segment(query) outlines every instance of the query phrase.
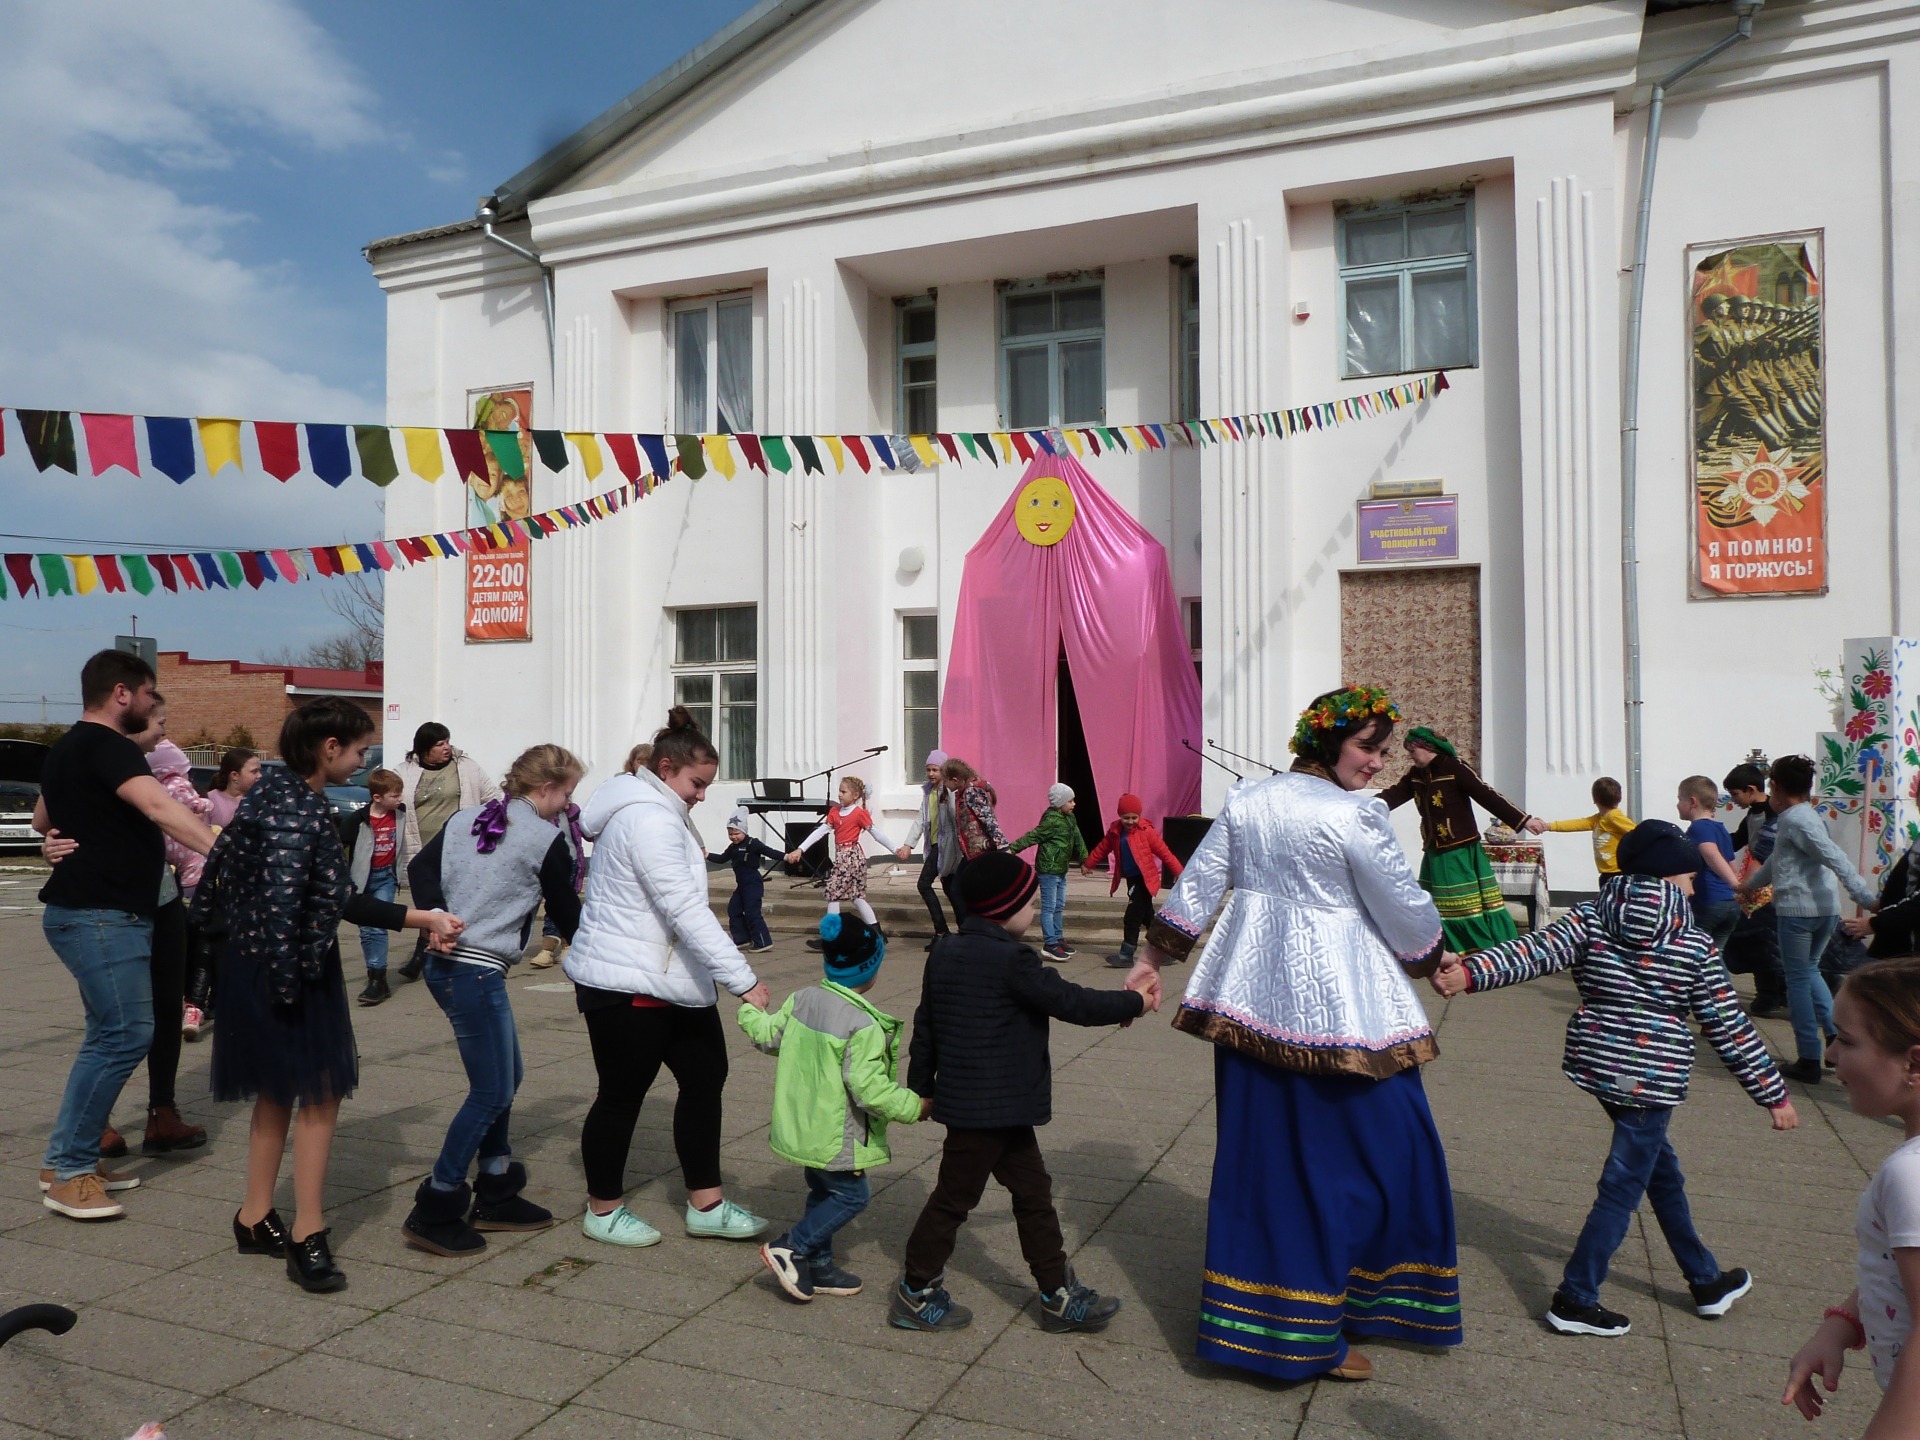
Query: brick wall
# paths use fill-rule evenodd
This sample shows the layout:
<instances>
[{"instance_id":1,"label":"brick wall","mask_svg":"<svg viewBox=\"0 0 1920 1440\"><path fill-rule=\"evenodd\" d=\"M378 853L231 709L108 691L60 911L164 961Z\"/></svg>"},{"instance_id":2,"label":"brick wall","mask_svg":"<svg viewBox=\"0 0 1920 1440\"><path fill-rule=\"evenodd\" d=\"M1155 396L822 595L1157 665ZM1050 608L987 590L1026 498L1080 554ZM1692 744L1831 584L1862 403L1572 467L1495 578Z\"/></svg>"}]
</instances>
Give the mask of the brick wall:
<instances>
[{"instance_id":1,"label":"brick wall","mask_svg":"<svg viewBox=\"0 0 1920 1440\"><path fill-rule=\"evenodd\" d=\"M277 754L277 736L288 711L314 696L287 694L288 674L284 669L242 666L237 662L195 660L183 652L162 652L157 656L158 688L168 702L168 734L179 744L208 735L217 746L239 725L251 735L253 747L269 757ZM375 721L375 741L379 740L383 711L380 695L349 695Z\"/></svg>"}]
</instances>

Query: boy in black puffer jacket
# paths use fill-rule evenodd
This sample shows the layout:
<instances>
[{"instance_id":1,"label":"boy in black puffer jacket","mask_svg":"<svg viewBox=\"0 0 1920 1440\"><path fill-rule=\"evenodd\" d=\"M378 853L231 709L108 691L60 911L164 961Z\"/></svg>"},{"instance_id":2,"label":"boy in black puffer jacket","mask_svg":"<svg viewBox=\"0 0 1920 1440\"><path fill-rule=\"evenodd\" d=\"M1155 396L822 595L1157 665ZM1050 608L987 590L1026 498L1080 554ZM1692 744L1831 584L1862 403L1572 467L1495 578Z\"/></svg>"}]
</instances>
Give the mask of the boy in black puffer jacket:
<instances>
[{"instance_id":1,"label":"boy in black puffer jacket","mask_svg":"<svg viewBox=\"0 0 1920 1440\"><path fill-rule=\"evenodd\" d=\"M1042 965L1036 952L1018 939L1033 924L1037 879L1033 868L1008 851L980 853L965 867L960 882L966 915L957 934L938 939L928 960L910 1048L908 1088L932 1100L932 1118L948 1127L936 1186L907 1241L903 1276L890 1302L889 1323L911 1330L959 1329L971 1321L971 1311L953 1304L942 1282L960 1227L978 1203L990 1176L1009 1190L1022 1251L1041 1292L1043 1328L1052 1331L1103 1329L1121 1304L1078 1283L1068 1263L1035 1128L1051 1119L1050 1018L1086 1026L1125 1024L1143 1014L1149 1002L1135 991L1101 992L1073 985Z\"/></svg>"}]
</instances>

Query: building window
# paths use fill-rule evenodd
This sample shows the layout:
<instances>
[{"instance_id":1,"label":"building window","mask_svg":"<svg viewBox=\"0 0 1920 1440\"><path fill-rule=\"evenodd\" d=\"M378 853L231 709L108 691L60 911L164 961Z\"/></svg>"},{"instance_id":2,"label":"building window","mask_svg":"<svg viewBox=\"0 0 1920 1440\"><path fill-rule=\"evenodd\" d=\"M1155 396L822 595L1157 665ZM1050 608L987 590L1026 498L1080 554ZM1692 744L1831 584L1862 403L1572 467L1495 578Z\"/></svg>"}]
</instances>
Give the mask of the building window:
<instances>
[{"instance_id":1,"label":"building window","mask_svg":"<svg viewBox=\"0 0 1920 1440\"><path fill-rule=\"evenodd\" d=\"M741 293L675 303L670 309L671 371L673 378L673 427L679 433L737 433L753 431L753 303L751 294Z\"/></svg>"},{"instance_id":2,"label":"building window","mask_svg":"<svg viewBox=\"0 0 1920 1440\"><path fill-rule=\"evenodd\" d=\"M908 435L928 435L937 431L936 309L933 295L897 299L897 422Z\"/></svg>"},{"instance_id":3,"label":"building window","mask_svg":"<svg viewBox=\"0 0 1920 1440\"><path fill-rule=\"evenodd\" d=\"M1199 350L1200 341L1199 273L1196 260L1177 260L1178 340L1177 369L1179 384L1177 400L1179 418L1184 420L1201 418Z\"/></svg>"},{"instance_id":4,"label":"building window","mask_svg":"<svg viewBox=\"0 0 1920 1440\"><path fill-rule=\"evenodd\" d=\"M1100 423L1105 417L1103 282L1093 279L1004 282L1001 295L1002 414L1009 429L1037 429L1051 426Z\"/></svg>"},{"instance_id":5,"label":"building window","mask_svg":"<svg viewBox=\"0 0 1920 1440\"><path fill-rule=\"evenodd\" d=\"M1349 211L1339 217L1341 311L1344 316L1342 374L1349 379L1476 364L1474 229L1471 197L1455 197L1444 200Z\"/></svg>"},{"instance_id":6,"label":"building window","mask_svg":"<svg viewBox=\"0 0 1920 1440\"><path fill-rule=\"evenodd\" d=\"M903 761L904 776L909 784L924 781L925 757L939 745L938 672L938 617L933 614L903 614L900 618L900 648Z\"/></svg>"},{"instance_id":7,"label":"building window","mask_svg":"<svg viewBox=\"0 0 1920 1440\"><path fill-rule=\"evenodd\" d=\"M757 606L707 609L682 609L675 612L674 703L686 707L720 754L719 780L749 779L757 772Z\"/></svg>"}]
</instances>

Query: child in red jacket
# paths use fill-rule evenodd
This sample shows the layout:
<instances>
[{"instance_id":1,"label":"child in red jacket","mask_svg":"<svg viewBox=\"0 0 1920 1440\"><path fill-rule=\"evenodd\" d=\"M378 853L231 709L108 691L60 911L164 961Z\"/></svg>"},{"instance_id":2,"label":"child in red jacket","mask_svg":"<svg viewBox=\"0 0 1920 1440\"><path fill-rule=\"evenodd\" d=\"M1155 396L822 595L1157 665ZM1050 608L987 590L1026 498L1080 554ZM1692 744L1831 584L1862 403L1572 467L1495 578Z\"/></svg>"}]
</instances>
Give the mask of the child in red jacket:
<instances>
[{"instance_id":1,"label":"child in red jacket","mask_svg":"<svg viewBox=\"0 0 1920 1440\"><path fill-rule=\"evenodd\" d=\"M1094 868L1112 856L1112 881L1109 894L1117 891L1124 877L1130 895L1124 919L1123 943L1119 951L1105 959L1111 968L1131 968L1141 930L1153 915L1154 897L1161 885L1163 864L1170 875L1177 878L1183 868L1155 828L1143 816L1143 802L1134 794L1123 794L1119 801L1119 816L1082 864L1083 873L1091 874Z\"/></svg>"}]
</instances>

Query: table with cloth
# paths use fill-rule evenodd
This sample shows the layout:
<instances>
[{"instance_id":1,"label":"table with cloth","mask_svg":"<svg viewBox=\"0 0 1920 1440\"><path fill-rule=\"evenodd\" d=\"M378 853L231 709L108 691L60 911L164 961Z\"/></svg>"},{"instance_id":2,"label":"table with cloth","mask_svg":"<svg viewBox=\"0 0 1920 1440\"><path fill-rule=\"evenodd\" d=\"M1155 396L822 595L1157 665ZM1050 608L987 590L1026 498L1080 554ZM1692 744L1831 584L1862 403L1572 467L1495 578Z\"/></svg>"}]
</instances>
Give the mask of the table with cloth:
<instances>
[{"instance_id":1,"label":"table with cloth","mask_svg":"<svg viewBox=\"0 0 1920 1440\"><path fill-rule=\"evenodd\" d=\"M1527 909L1529 929L1536 928L1551 916L1551 901L1542 843L1524 839L1506 826L1494 825L1483 836L1483 846L1503 897L1521 902Z\"/></svg>"}]
</instances>

